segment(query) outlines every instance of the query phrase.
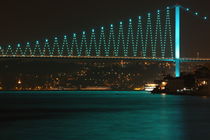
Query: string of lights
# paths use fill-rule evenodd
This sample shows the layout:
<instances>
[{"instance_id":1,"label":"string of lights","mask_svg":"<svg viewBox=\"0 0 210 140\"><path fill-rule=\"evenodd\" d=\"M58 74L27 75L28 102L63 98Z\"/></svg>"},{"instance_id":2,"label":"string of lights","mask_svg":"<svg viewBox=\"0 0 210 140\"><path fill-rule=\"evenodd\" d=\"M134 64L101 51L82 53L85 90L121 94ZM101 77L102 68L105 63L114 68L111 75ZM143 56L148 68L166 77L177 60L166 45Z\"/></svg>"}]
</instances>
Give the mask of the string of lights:
<instances>
[{"instance_id":1,"label":"string of lights","mask_svg":"<svg viewBox=\"0 0 210 140\"><path fill-rule=\"evenodd\" d=\"M146 16L140 16L136 18L130 19L126 22L120 22L116 25L111 23L108 28L102 26L99 30L97 29L93 29L89 32L83 31L81 35L74 33L72 38L67 37L66 35L62 38L55 37L52 41L47 39L43 42L37 41L34 43L27 42L26 45L21 44L13 45L9 45L6 47L0 46L0 55L6 56L8 55L17 56L15 55L22 56L105 56L144 57L163 57L161 58L169 57L174 58L175 54L175 38L173 37L175 29L173 11L171 7L168 7L164 10L158 10L155 12L148 13ZM197 12L192 12L190 8L181 8L188 13L192 13L196 16L201 15ZM201 17L205 20L208 18L204 16Z\"/></svg>"}]
</instances>

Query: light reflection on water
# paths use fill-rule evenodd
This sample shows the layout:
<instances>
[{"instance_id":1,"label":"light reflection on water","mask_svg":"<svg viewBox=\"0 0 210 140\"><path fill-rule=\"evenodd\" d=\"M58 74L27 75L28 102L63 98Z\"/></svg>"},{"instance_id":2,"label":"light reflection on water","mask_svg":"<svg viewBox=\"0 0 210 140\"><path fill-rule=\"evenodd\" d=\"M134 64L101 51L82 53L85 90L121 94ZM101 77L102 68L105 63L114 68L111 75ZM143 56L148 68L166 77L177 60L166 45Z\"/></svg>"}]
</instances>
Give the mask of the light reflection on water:
<instances>
[{"instance_id":1,"label":"light reflection on water","mask_svg":"<svg viewBox=\"0 0 210 140\"><path fill-rule=\"evenodd\" d=\"M86 92L74 92L53 94L26 94L0 95L0 140L100 140L178 140L187 139L210 138L210 134L208 132L210 129L210 100L207 98L184 96L153 95L140 92Z\"/></svg>"}]
</instances>

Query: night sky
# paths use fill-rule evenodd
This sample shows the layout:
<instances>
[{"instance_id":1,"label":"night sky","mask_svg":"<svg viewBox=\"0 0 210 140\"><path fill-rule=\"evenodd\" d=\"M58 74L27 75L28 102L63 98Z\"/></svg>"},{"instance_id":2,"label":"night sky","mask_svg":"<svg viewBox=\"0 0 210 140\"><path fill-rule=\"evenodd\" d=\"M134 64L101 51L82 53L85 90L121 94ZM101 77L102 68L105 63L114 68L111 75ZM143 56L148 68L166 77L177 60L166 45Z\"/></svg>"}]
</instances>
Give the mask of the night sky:
<instances>
[{"instance_id":1,"label":"night sky","mask_svg":"<svg viewBox=\"0 0 210 140\"><path fill-rule=\"evenodd\" d=\"M58 1L50 0L0 0L0 15L1 19L0 26L0 44L5 45L17 43L24 43L27 41L43 40L44 38L48 38L56 36L60 36L65 34L70 35L74 32L79 32L102 26L117 22L121 20L143 15L147 12L153 11L159 9L167 7L165 6L176 4L175 0L135 0L137 1L129 0L56 0ZM187 57L196 56L196 52L199 51L201 57L210 57L209 50L210 52L210 20L204 21L196 17L188 16L183 20L182 31L182 56ZM198 12L204 15L210 16L210 1L206 0L176 0L182 5Z\"/></svg>"}]
</instances>

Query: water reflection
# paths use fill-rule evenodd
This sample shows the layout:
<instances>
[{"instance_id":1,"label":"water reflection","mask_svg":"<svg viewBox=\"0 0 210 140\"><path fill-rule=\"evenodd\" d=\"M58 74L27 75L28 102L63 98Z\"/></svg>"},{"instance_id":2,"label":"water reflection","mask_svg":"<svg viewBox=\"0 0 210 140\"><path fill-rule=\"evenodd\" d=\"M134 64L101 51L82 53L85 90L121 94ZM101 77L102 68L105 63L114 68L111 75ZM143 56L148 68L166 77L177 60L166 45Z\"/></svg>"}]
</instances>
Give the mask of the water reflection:
<instances>
[{"instance_id":1,"label":"water reflection","mask_svg":"<svg viewBox=\"0 0 210 140\"><path fill-rule=\"evenodd\" d=\"M163 95L153 95L127 92L127 93L115 92L98 93L94 92L94 94L58 94L38 95L6 96L0 95L0 108L1 112L0 117L0 139L14 140L38 140L36 139L45 140L95 140L161 140L175 140L203 138L210 138L210 134L207 133L210 128L210 114L209 110L210 104L210 100L206 98L191 97Z\"/></svg>"}]
</instances>

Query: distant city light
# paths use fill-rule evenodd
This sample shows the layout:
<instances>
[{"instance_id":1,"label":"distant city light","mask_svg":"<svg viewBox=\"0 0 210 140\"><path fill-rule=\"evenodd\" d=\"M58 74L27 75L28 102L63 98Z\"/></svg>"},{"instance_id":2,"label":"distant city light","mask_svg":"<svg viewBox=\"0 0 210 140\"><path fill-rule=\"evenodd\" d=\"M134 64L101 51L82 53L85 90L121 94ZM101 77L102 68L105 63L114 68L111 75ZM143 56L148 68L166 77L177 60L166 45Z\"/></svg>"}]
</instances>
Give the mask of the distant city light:
<instances>
[{"instance_id":1,"label":"distant city light","mask_svg":"<svg viewBox=\"0 0 210 140\"><path fill-rule=\"evenodd\" d=\"M201 84L203 85L207 85L208 84L207 81L202 81Z\"/></svg>"},{"instance_id":2,"label":"distant city light","mask_svg":"<svg viewBox=\"0 0 210 140\"><path fill-rule=\"evenodd\" d=\"M18 80L18 84L21 84L22 83L21 80Z\"/></svg>"},{"instance_id":3,"label":"distant city light","mask_svg":"<svg viewBox=\"0 0 210 140\"><path fill-rule=\"evenodd\" d=\"M167 84L167 82L162 82L162 86L166 86Z\"/></svg>"}]
</instances>

